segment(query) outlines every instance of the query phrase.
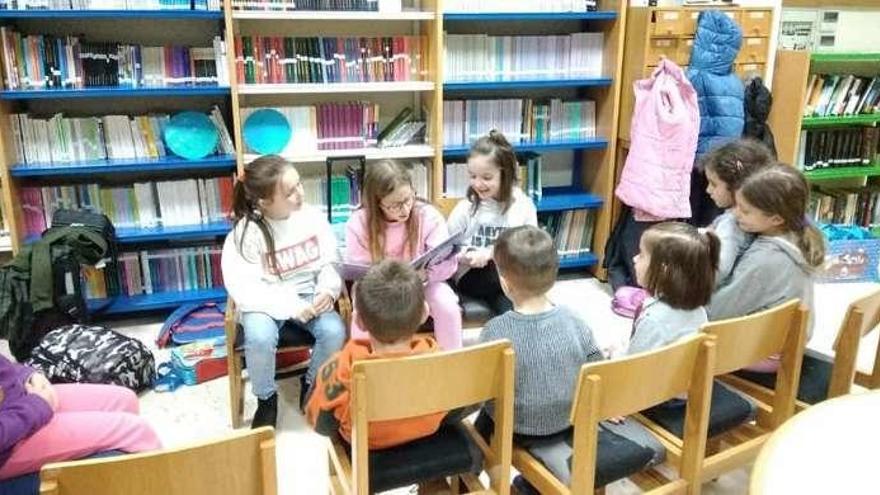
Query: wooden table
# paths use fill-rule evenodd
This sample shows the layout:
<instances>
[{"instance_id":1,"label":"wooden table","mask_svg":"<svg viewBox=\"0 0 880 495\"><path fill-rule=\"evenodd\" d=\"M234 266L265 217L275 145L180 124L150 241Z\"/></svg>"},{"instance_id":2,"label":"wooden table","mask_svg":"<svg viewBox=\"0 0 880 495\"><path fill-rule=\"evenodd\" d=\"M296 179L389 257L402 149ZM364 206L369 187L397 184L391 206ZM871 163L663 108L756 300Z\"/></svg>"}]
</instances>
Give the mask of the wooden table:
<instances>
[{"instance_id":1,"label":"wooden table","mask_svg":"<svg viewBox=\"0 0 880 495\"><path fill-rule=\"evenodd\" d=\"M760 452L751 475L750 490L751 495L804 494L834 494L880 493L877 468L877 450L880 445L880 390L867 393L849 395L823 402L798 414L785 423L773 434Z\"/></svg>"}]
</instances>

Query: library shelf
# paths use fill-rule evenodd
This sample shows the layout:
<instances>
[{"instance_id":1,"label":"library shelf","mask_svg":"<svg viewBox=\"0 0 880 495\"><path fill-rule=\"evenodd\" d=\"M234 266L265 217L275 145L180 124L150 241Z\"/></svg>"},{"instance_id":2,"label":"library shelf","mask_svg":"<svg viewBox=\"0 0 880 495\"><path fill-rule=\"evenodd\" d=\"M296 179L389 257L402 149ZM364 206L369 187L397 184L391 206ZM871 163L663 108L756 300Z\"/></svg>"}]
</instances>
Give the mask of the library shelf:
<instances>
[{"instance_id":1,"label":"library shelf","mask_svg":"<svg viewBox=\"0 0 880 495\"><path fill-rule=\"evenodd\" d=\"M436 84L432 81L413 81L383 82L354 82L332 83L304 83L282 84L238 84L238 91L239 95L272 95L295 94L325 94L348 93L381 93L427 91L434 91Z\"/></svg>"},{"instance_id":2,"label":"library shelf","mask_svg":"<svg viewBox=\"0 0 880 495\"><path fill-rule=\"evenodd\" d=\"M108 298L86 300L89 312L107 315L112 314L120 314L147 311L174 309L185 303L221 302L226 300L227 294L224 288L212 288L199 290L166 292L128 296L116 296Z\"/></svg>"},{"instance_id":3,"label":"library shelf","mask_svg":"<svg viewBox=\"0 0 880 495\"><path fill-rule=\"evenodd\" d=\"M866 166L847 167L820 169L805 171L804 174L807 179L815 181L818 180L830 180L865 177L880 176L880 163Z\"/></svg>"},{"instance_id":4,"label":"library shelf","mask_svg":"<svg viewBox=\"0 0 880 495\"><path fill-rule=\"evenodd\" d=\"M273 20L332 21L412 21L433 20L437 19L434 12L416 11L407 11L382 13L376 12L332 11L249 11L233 10L232 17L236 20Z\"/></svg>"},{"instance_id":5,"label":"library shelf","mask_svg":"<svg viewBox=\"0 0 880 495\"><path fill-rule=\"evenodd\" d=\"M592 11L590 12L449 12L443 14L444 21L537 21L560 20L615 20L619 14L615 11Z\"/></svg>"},{"instance_id":6,"label":"library shelf","mask_svg":"<svg viewBox=\"0 0 880 495\"><path fill-rule=\"evenodd\" d=\"M227 96L231 90L229 86L206 85L202 86L192 86L154 87L133 88L129 87L91 87L71 89L42 89L20 90L6 90L0 91L0 100L27 100L50 99L97 98L112 98L165 97L216 96Z\"/></svg>"},{"instance_id":7,"label":"library shelf","mask_svg":"<svg viewBox=\"0 0 880 495\"><path fill-rule=\"evenodd\" d=\"M529 88L531 89L570 87L606 87L612 85L612 79L605 77L585 77L551 78L530 77L487 80L460 80L444 82L443 87L444 91L496 90Z\"/></svg>"},{"instance_id":8,"label":"library shelf","mask_svg":"<svg viewBox=\"0 0 880 495\"><path fill-rule=\"evenodd\" d=\"M582 253L584 254L572 255L564 255L559 257L559 269L580 268L591 267L598 264L598 258L591 253Z\"/></svg>"},{"instance_id":9,"label":"library shelf","mask_svg":"<svg viewBox=\"0 0 880 495\"><path fill-rule=\"evenodd\" d=\"M809 56L812 62L880 62L880 52L821 52L817 53L813 53Z\"/></svg>"},{"instance_id":10,"label":"library shelf","mask_svg":"<svg viewBox=\"0 0 880 495\"><path fill-rule=\"evenodd\" d=\"M405 145L407 146L380 148L376 147L330 150L317 150L304 154L290 155L284 154L280 156L293 163L325 162L327 158L359 156L364 156L367 160L388 159L429 158L434 157L434 149L429 145ZM248 163L258 158L259 154L244 154L244 162Z\"/></svg>"},{"instance_id":11,"label":"library shelf","mask_svg":"<svg viewBox=\"0 0 880 495\"><path fill-rule=\"evenodd\" d=\"M872 113L868 114L849 115L839 116L807 117L802 118L801 129L807 129L833 126L854 125L871 125L880 122L880 113Z\"/></svg>"},{"instance_id":12,"label":"library shelf","mask_svg":"<svg viewBox=\"0 0 880 495\"><path fill-rule=\"evenodd\" d=\"M561 211L577 209L593 209L601 207L604 203L603 199L599 196L570 187L563 187L559 188L545 188L543 192L541 200L536 203L537 212L546 212Z\"/></svg>"},{"instance_id":13,"label":"library shelf","mask_svg":"<svg viewBox=\"0 0 880 495\"><path fill-rule=\"evenodd\" d=\"M231 221L221 221L201 224L170 226L142 227L120 227L116 229L116 239L119 244L132 244L161 241L180 241L206 239L226 235L231 229ZM29 244L39 240L40 235L30 235L24 241Z\"/></svg>"},{"instance_id":14,"label":"library shelf","mask_svg":"<svg viewBox=\"0 0 880 495\"><path fill-rule=\"evenodd\" d=\"M209 20L220 20L224 18L223 10L192 10L170 9L121 9L113 10L97 9L93 10L83 9L62 9L58 10L46 9L20 10L14 9L0 9L0 19L111 19L115 20L124 19L182 20L200 19Z\"/></svg>"},{"instance_id":15,"label":"library shelf","mask_svg":"<svg viewBox=\"0 0 880 495\"><path fill-rule=\"evenodd\" d=\"M100 160L65 163L46 163L16 164L11 168L10 173L13 177L48 177L81 176L89 174L119 174L151 172L202 170L233 170L236 164L235 155L216 155L194 160L171 156L153 159L126 159Z\"/></svg>"},{"instance_id":16,"label":"library shelf","mask_svg":"<svg viewBox=\"0 0 880 495\"><path fill-rule=\"evenodd\" d=\"M603 138L591 138L579 140L565 140L541 142L526 142L512 143L514 150L518 152L543 152L567 150L596 150L605 149L608 145L608 140ZM453 146L447 146L443 148L444 155L451 156L460 156L467 155L470 149L470 145L455 145Z\"/></svg>"}]
</instances>

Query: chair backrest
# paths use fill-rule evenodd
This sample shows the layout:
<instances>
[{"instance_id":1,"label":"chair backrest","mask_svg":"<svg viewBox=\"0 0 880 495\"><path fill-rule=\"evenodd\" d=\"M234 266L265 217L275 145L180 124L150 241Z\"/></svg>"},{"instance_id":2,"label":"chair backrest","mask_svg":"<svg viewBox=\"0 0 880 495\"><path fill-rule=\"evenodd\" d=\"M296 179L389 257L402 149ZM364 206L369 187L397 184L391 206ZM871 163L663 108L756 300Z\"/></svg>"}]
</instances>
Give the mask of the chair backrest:
<instances>
[{"instance_id":1,"label":"chair backrest","mask_svg":"<svg viewBox=\"0 0 880 495\"><path fill-rule=\"evenodd\" d=\"M49 464L41 470L41 495L145 495L166 494L211 495L226 493L241 495L273 495L277 494L274 431L269 426L254 430L235 432L224 438L184 447L116 457Z\"/></svg>"},{"instance_id":2,"label":"chair backrest","mask_svg":"<svg viewBox=\"0 0 880 495\"><path fill-rule=\"evenodd\" d=\"M712 338L706 335L698 334L661 348L620 359L583 365L579 376L570 419L574 427L574 436L571 493L593 493L599 421L612 417L633 414L687 392L688 398L684 434L685 451L679 467L683 480L698 480L706 443L713 371L715 366L715 345Z\"/></svg>"},{"instance_id":3,"label":"chair backrest","mask_svg":"<svg viewBox=\"0 0 880 495\"><path fill-rule=\"evenodd\" d=\"M353 421L352 445L354 493L367 493L369 485L368 474L368 422L381 421L421 416L476 404L489 400L495 400L495 430L492 440L493 459L496 464L489 472L496 493L501 492L501 486L508 486L512 451L512 422L514 374L514 352L509 341L497 341L460 350L402 358L359 361L353 365L351 408Z\"/></svg>"},{"instance_id":4,"label":"chair backrest","mask_svg":"<svg viewBox=\"0 0 880 495\"><path fill-rule=\"evenodd\" d=\"M849 306L834 344L835 353L834 366L828 392L828 399L849 393L852 382L857 373L857 361L860 342L862 338L873 331L880 323L880 289L853 302ZM880 343L876 350L874 366L870 375L859 372L858 380L859 384L871 388L880 388Z\"/></svg>"},{"instance_id":5,"label":"chair backrest","mask_svg":"<svg viewBox=\"0 0 880 495\"><path fill-rule=\"evenodd\" d=\"M801 367L806 340L806 329L809 311L797 298L769 309L747 316L707 323L702 328L703 332L715 337L717 348L715 375L722 375L748 367L772 356L780 355L780 364L777 374L773 401L772 422L768 427L774 429L792 415L800 377Z\"/></svg>"}]
</instances>

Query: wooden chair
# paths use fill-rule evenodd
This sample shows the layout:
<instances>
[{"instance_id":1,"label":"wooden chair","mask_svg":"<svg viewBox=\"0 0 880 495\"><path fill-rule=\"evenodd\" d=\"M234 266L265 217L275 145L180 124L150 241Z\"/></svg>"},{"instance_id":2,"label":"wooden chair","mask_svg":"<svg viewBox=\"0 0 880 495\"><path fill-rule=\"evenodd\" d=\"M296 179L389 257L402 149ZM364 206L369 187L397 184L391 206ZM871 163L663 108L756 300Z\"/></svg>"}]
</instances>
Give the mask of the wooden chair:
<instances>
[{"instance_id":1,"label":"wooden chair","mask_svg":"<svg viewBox=\"0 0 880 495\"><path fill-rule=\"evenodd\" d=\"M727 390L722 386L715 383L710 411L708 451L702 465L701 474L703 481L711 480L726 472L751 462L774 430L793 414L795 396L804 349L808 311L797 299L749 316L709 323L703 326L703 332L714 337L716 345L715 376L725 375L775 355L780 355L781 363L777 375L773 400L769 406L759 404L756 423L738 421L724 426L714 426L717 392ZM685 455L681 438L672 431L677 429L674 421L665 420L661 425L657 415L644 411L640 418L659 438L667 449L668 458L673 460ZM729 447L721 450L724 443Z\"/></svg>"},{"instance_id":2,"label":"wooden chair","mask_svg":"<svg viewBox=\"0 0 880 495\"><path fill-rule=\"evenodd\" d=\"M870 389L880 388L880 343L875 351L875 359L873 370L870 374L857 370L857 359L861 339L873 331L880 323L880 289L850 304L834 344L835 355L833 363L808 355L803 356L796 405L798 411L824 400L848 394L854 381L860 386ZM774 374L742 371L722 378L725 382L766 404L772 403Z\"/></svg>"},{"instance_id":3,"label":"wooden chair","mask_svg":"<svg viewBox=\"0 0 880 495\"><path fill-rule=\"evenodd\" d=\"M243 343L243 329L237 320L236 307L232 298L228 296L225 317L225 329L230 398L230 408L232 427L237 429L241 427L243 423L244 408ZM313 336L306 332L298 331L284 334L284 339L279 340L278 354L300 351L309 351L314 342ZM351 313L351 306L347 291L343 291L337 302L337 308L344 322L349 325ZM293 372L306 369L309 365L309 361L305 360L292 366L277 370L277 372Z\"/></svg>"},{"instance_id":4,"label":"wooden chair","mask_svg":"<svg viewBox=\"0 0 880 495\"><path fill-rule=\"evenodd\" d=\"M509 495L513 419L514 353L508 341L498 341L454 351L394 359L382 359L356 362L353 367L351 397L352 435L350 447L338 437L332 440L329 452L332 494L362 495L414 483L453 476L453 491L463 482L467 489L481 493ZM473 470L474 450L480 440L475 431L462 423L442 426L437 434L396 447L372 452L368 450L368 424L372 422L414 417L478 404L488 400L494 400L496 421L493 440L484 464L491 480L491 487L487 492L475 475L465 471ZM408 476L390 475L386 472L403 465L411 471ZM460 451L448 456L450 443L461 445ZM455 466L457 457L465 458Z\"/></svg>"},{"instance_id":5,"label":"wooden chair","mask_svg":"<svg viewBox=\"0 0 880 495\"><path fill-rule=\"evenodd\" d=\"M208 495L225 494L248 495L275 495L277 491L274 430L270 426L244 432L234 432L225 438L198 443L188 446L144 453L97 459L55 463L42 467L40 495Z\"/></svg>"},{"instance_id":6,"label":"wooden chair","mask_svg":"<svg viewBox=\"0 0 880 495\"><path fill-rule=\"evenodd\" d=\"M700 471L705 447L709 406L715 357L715 347L710 336L696 335L679 342L656 350L621 359L584 365L581 369L571 413L571 422L574 428L571 487L567 487L552 474L543 464L523 448L515 447L513 453L513 465L534 486L543 494L593 494L597 472L597 443L599 439L598 422L612 417L628 415L673 398L683 393L688 393L687 413L684 440L684 454L679 457L677 467L681 477L671 482L654 473L631 476L642 487L657 490L650 493L700 493ZM632 475L644 468L645 460L632 465Z\"/></svg>"}]
</instances>

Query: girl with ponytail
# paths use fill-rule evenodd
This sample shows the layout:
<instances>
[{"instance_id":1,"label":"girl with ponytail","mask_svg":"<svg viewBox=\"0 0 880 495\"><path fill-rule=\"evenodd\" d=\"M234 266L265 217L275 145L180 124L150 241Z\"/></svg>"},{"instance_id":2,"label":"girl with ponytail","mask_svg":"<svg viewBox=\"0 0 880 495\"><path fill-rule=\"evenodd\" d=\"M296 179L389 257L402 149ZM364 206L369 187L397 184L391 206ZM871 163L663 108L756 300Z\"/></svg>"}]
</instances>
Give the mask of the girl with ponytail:
<instances>
[{"instance_id":1,"label":"girl with ponytail","mask_svg":"<svg viewBox=\"0 0 880 495\"><path fill-rule=\"evenodd\" d=\"M275 378L275 356L280 335L296 330L309 332L315 339L309 368L301 383L300 408L304 402L317 371L324 361L341 348L346 337L345 325L333 306L341 291L342 282L332 264L337 258L336 241L326 217L320 210L303 202L303 191L299 174L292 164L277 156L270 155L259 158L247 165L235 184L233 202L234 226L224 243L221 263L225 286L240 311L239 320L244 330L244 349L253 390L259 401L252 426L276 425L277 401Z\"/></svg>"}]
</instances>

